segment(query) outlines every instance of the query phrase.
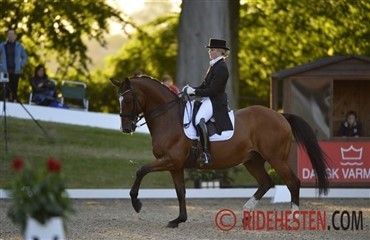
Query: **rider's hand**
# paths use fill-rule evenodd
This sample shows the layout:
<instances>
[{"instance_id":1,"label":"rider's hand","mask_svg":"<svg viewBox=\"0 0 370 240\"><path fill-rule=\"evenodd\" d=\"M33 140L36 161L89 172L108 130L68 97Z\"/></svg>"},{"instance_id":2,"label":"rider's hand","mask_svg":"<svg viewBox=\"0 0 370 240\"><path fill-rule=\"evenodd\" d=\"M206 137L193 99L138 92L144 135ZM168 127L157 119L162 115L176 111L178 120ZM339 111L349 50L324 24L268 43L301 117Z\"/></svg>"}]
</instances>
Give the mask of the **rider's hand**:
<instances>
[{"instance_id":1,"label":"rider's hand","mask_svg":"<svg viewBox=\"0 0 370 240\"><path fill-rule=\"evenodd\" d=\"M186 88L186 93L189 95L195 95L195 89L189 86Z\"/></svg>"},{"instance_id":2,"label":"rider's hand","mask_svg":"<svg viewBox=\"0 0 370 240\"><path fill-rule=\"evenodd\" d=\"M182 88L182 92L186 92L186 88L190 86L188 84L186 85Z\"/></svg>"}]
</instances>

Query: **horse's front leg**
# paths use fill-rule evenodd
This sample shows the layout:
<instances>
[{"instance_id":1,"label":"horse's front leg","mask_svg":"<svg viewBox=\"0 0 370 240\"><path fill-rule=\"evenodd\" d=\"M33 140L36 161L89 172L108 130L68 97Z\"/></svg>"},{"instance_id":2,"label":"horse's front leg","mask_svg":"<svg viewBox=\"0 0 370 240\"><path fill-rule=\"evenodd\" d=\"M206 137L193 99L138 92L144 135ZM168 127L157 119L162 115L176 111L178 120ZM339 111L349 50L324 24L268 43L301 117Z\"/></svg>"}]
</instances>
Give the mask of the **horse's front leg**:
<instances>
[{"instance_id":1,"label":"horse's front leg","mask_svg":"<svg viewBox=\"0 0 370 240\"><path fill-rule=\"evenodd\" d=\"M141 209L142 205L141 201L138 198L138 194L141 183L144 176L149 173L155 171L160 171L169 170L168 165L164 165L162 161L156 161L149 164L145 165L138 169L136 173L136 177L133 185L130 191L130 198L131 196L132 205L136 212L139 213Z\"/></svg>"},{"instance_id":2,"label":"horse's front leg","mask_svg":"<svg viewBox=\"0 0 370 240\"><path fill-rule=\"evenodd\" d=\"M138 169L136 173L136 177L133 185L130 191L130 198L131 196L132 205L136 212L139 213L141 209L142 205L141 201L138 198L138 193L143 177L149 172L148 169L147 165L145 165Z\"/></svg>"},{"instance_id":3,"label":"horse's front leg","mask_svg":"<svg viewBox=\"0 0 370 240\"><path fill-rule=\"evenodd\" d=\"M184 171L185 170L181 169L180 170L172 171L171 172L177 195L179 204L179 216L175 219L169 222L167 226L167 227L171 228L175 228L178 227L178 224L187 220L187 215L185 197L186 190L185 189Z\"/></svg>"}]
</instances>

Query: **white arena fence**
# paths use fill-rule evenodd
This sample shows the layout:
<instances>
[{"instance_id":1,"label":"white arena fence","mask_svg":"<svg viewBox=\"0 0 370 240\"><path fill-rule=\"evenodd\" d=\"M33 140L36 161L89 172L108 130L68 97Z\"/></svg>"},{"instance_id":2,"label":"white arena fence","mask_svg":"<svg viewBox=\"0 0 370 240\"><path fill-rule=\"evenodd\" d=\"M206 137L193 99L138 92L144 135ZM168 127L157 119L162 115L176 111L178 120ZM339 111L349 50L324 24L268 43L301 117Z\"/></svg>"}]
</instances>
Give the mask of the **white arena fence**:
<instances>
[{"instance_id":1,"label":"white arena fence","mask_svg":"<svg viewBox=\"0 0 370 240\"><path fill-rule=\"evenodd\" d=\"M253 196L257 188L232 188L228 189L225 188L221 189L186 189L186 198L243 198L247 199ZM130 197L129 193L131 189L67 189L69 196L73 199L129 199ZM326 196L320 196L320 198L364 198L370 199L370 189L346 188L332 188ZM139 194L139 198L144 199L177 199L175 189L140 189ZM273 189L271 189L265 194L264 198L271 198L273 202L290 202L290 194L286 186L277 186ZM318 198L318 193L317 189L311 188L300 188L300 198ZM0 189L0 199L8 199L9 197L7 193L4 189Z\"/></svg>"},{"instance_id":2,"label":"white arena fence","mask_svg":"<svg viewBox=\"0 0 370 240\"><path fill-rule=\"evenodd\" d=\"M120 131L120 119L119 114L113 114L94 112L88 112L76 110L65 109L61 109L57 108L23 104L26 108L36 120L68 124L93 127ZM19 103L12 103L6 102L6 112L7 116L12 117L24 119L32 119L26 111L22 107ZM149 131L146 125L137 128L136 132L149 134ZM3 110L3 103L1 100L0 105L0 109Z\"/></svg>"}]
</instances>

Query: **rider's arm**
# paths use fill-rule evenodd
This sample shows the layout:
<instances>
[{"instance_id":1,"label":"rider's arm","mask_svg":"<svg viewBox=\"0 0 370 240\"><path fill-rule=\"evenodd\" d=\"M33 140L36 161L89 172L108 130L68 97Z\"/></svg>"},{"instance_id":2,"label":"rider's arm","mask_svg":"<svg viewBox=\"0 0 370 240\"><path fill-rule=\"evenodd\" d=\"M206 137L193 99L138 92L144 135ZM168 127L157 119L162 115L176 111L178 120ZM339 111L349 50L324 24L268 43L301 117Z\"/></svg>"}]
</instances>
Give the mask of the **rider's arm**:
<instances>
[{"instance_id":1,"label":"rider's arm","mask_svg":"<svg viewBox=\"0 0 370 240\"><path fill-rule=\"evenodd\" d=\"M226 86L227 81L229 76L228 70L226 64L225 65L221 65L214 69L213 77L212 78L209 82L209 86L204 86L206 87L202 89L196 88L195 93L196 96L205 97L212 97L225 92Z\"/></svg>"}]
</instances>

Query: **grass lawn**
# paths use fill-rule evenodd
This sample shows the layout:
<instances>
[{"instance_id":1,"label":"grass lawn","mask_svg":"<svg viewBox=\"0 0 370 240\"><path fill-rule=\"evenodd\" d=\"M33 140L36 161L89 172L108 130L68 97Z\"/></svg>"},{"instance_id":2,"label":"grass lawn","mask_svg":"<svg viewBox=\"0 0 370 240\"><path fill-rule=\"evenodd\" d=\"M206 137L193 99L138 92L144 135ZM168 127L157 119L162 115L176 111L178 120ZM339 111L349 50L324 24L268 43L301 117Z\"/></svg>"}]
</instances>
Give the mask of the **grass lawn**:
<instances>
[{"instance_id":1,"label":"grass lawn","mask_svg":"<svg viewBox=\"0 0 370 240\"><path fill-rule=\"evenodd\" d=\"M68 188L130 188L132 184L137 169L142 165L154 160L151 150L151 139L149 135L143 134L125 135L118 131L95 128L45 122L39 122L42 126L50 135L52 139L48 139L35 123L31 120L24 120L13 118L7 118L8 128L8 153L5 157L3 132L4 134L3 117L1 117L0 176L0 188L4 187L13 174L10 165L15 156L19 156L26 161L30 161L33 164L43 164L49 156L59 159L62 163L62 170L68 181ZM169 172L155 172L147 175L142 182L142 188L173 188L173 183ZM242 170L230 175L234 180L235 184L240 185L249 185L257 183L243 167L239 166ZM188 180L187 187L193 188L193 183Z\"/></svg>"}]
</instances>

